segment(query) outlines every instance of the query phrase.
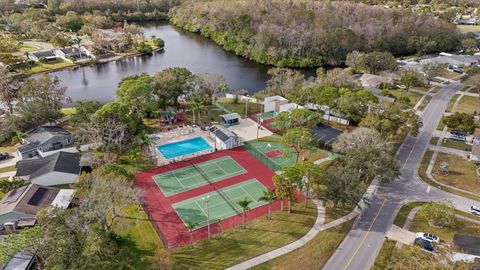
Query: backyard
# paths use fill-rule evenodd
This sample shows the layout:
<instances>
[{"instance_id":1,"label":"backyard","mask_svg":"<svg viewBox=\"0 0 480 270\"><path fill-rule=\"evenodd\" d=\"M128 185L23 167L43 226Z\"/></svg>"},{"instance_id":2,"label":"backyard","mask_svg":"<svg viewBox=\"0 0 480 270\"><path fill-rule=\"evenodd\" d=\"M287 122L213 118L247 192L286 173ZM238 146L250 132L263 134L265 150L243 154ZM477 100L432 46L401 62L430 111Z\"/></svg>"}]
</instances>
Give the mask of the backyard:
<instances>
[{"instance_id":1,"label":"backyard","mask_svg":"<svg viewBox=\"0 0 480 270\"><path fill-rule=\"evenodd\" d=\"M398 98L408 98L410 107L411 106L415 106L422 96L422 95L417 93L411 92L407 92L406 90L402 89L395 89L393 90L391 89L387 92Z\"/></svg>"},{"instance_id":2,"label":"backyard","mask_svg":"<svg viewBox=\"0 0 480 270\"><path fill-rule=\"evenodd\" d=\"M71 67L76 66L73 63L62 60L54 63L36 63L31 69L23 70L23 73L27 75L43 72L52 71L68 67Z\"/></svg>"},{"instance_id":3,"label":"backyard","mask_svg":"<svg viewBox=\"0 0 480 270\"><path fill-rule=\"evenodd\" d=\"M445 184L449 185L465 190L473 192L480 194L480 177L476 173L476 169L475 165L471 162L460 157L443 153L439 153L432 173L435 179ZM438 173L438 169L441 163L445 161L448 165L449 175L442 175Z\"/></svg>"}]
</instances>

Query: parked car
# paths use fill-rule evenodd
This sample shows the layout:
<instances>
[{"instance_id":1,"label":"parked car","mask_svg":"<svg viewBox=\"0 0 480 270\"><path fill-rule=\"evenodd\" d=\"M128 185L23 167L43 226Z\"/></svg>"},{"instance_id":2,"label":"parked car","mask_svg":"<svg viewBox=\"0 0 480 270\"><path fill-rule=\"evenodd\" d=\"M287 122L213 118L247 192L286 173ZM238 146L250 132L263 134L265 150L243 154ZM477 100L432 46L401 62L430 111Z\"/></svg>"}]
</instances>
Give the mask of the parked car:
<instances>
[{"instance_id":1,"label":"parked car","mask_svg":"<svg viewBox=\"0 0 480 270\"><path fill-rule=\"evenodd\" d=\"M427 241L432 242L439 243L440 241L440 239L436 236L432 234L429 233L419 232L417 233L416 234L416 238L420 238Z\"/></svg>"},{"instance_id":2,"label":"parked car","mask_svg":"<svg viewBox=\"0 0 480 270\"><path fill-rule=\"evenodd\" d=\"M480 216L480 206L472 206L470 207L470 211L473 215L477 215Z\"/></svg>"},{"instance_id":3,"label":"parked car","mask_svg":"<svg viewBox=\"0 0 480 270\"><path fill-rule=\"evenodd\" d=\"M4 160L10 158L9 154L7 153L0 153L0 160Z\"/></svg>"},{"instance_id":4,"label":"parked car","mask_svg":"<svg viewBox=\"0 0 480 270\"><path fill-rule=\"evenodd\" d=\"M453 130L449 132L453 135L460 136L467 136L468 134L467 132L459 130Z\"/></svg>"},{"instance_id":5,"label":"parked car","mask_svg":"<svg viewBox=\"0 0 480 270\"><path fill-rule=\"evenodd\" d=\"M453 68L452 71L458 73L462 74L463 72L461 69L457 68Z\"/></svg>"},{"instance_id":6,"label":"parked car","mask_svg":"<svg viewBox=\"0 0 480 270\"><path fill-rule=\"evenodd\" d=\"M427 240L423 239L419 237L415 239L414 243L418 245L424 249L431 252L436 252L437 248L433 245L433 243Z\"/></svg>"}]
</instances>

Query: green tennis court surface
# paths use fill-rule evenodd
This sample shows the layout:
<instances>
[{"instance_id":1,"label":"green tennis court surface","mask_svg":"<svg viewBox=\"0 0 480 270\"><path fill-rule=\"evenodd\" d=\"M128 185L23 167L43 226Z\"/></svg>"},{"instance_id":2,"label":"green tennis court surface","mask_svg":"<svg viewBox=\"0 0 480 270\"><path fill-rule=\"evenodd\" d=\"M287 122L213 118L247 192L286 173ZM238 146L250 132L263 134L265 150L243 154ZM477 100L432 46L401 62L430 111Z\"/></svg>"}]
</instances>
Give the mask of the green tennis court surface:
<instances>
[{"instance_id":1,"label":"green tennis court surface","mask_svg":"<svg viewBox=\"0 0 480 270\"><path fill-rule=\"evenodd\" d=\"M255 149L273 162L280 167L291 166L295 165L296 159L296 154L292 150L287 147L283 146L281 143L275 142L257 141L259 142L249 142L250 145Z\"/></svg>"},{"instance_id":2,"label":"green tennis court surface","mask_svg":"<svg viewBox=\"0 0 480 270\"><path fill-rule=\"evenodd\" d=\"M206 194L173 204L172 206L185 224L189 222L198 224L198 228L202 227L207 225L207 210L205 201L202 200L202 197L209 196L208 209L211 222L218 219L222 220L238 214L242 213L242 209L238 206L237 202L245 198L251 201L250 208L251 210L267 203L258 199L263 196L263 191L268 190L256 179L251 179L244 182L215 191Z\"/></svg>"},{"instance_id":3,"label":"green tennis court surface","mask_svg":"<svg viewBox=\"0 0 480 270\"><path fill-rule=\"evenodd\" d=\"M275 113L273 111L271 112L266 112L259 114L257 114L257 119L259 118L265 120L271 119L275 117Z\"/></svg>"},{"instance_id":4,"label":"green tennis court surface","mask_svg":"<svg viewBox=\"0 0 480 270\"><path fill-rule=\"evenodd\" d=\"M245 173L247 171L242 167L233 159L229 156L222 157L186 167L153 176L153 179L166 197L204 185L222 180Z\"/></svg>"}]
</instances>

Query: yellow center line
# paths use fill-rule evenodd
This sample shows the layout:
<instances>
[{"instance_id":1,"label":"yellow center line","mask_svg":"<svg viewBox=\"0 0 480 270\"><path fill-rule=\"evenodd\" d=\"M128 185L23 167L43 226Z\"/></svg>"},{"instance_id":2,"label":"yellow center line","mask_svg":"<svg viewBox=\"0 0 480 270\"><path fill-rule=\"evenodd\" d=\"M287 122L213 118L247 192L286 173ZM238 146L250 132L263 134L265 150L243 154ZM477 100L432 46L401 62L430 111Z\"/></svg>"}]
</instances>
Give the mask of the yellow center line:
<instances>
[{"instance_id":1,"label":"yellow center line","mask_svg":"<svg viewBox=\"0 0 480 270\"><path fill-rule=\"evenodd\" d=\"M363 245L366 240L367 236L368 238L368 233L370 232L378 217L380 213L383 208L386 201L386 199L384 199L377 213L370 226L360 244L351 257L349 261L345 267L344 270L346 270L352 262L354 258Z\"/></svg>"}]
</instances>

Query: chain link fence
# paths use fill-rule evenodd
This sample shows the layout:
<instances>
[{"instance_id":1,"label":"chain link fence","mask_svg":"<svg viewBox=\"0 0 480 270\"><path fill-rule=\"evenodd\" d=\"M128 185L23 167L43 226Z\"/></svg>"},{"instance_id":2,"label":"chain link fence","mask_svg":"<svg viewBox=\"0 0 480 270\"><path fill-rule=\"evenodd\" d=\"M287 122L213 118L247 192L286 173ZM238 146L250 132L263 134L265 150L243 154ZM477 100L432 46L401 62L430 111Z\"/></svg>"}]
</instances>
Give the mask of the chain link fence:
<instances>
[{"instance_id":1,"label":"chain link fence","mask_svg":"<svg viewBox=\"0 0 480 270\"><path fill-rule=\"evenodd\" d=\"M243 147L246 150L270 169L275 172L283 170L282 169L282 167L269 158L262 152L256 148L256 147L248 143L245 143Z\"/></svg>"}]
</instances>

